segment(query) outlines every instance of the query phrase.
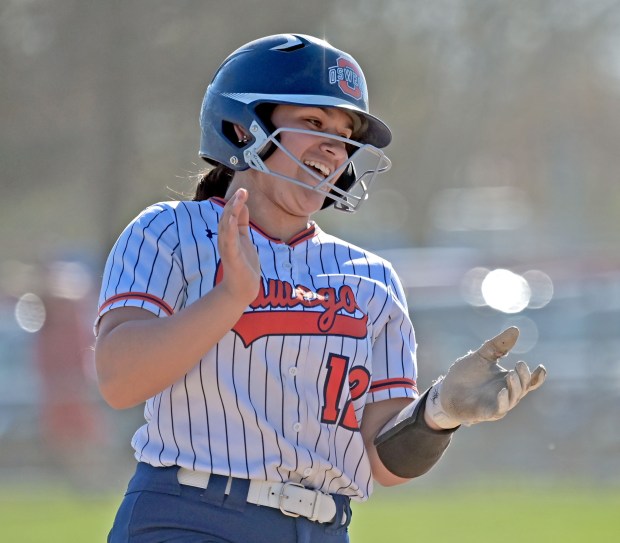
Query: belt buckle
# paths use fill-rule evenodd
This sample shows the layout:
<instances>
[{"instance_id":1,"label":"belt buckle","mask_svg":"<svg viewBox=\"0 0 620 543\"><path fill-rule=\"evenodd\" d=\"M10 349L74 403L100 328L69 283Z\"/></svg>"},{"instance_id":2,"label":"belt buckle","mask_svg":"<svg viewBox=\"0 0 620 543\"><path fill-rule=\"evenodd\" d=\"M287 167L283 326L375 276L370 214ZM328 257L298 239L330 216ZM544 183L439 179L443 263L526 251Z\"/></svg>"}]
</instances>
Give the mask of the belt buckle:
<instances>
[{"instance_id":1,"label":"belt buckle","mask_svg":"<svg viewBox=\"0 0 620 543\"><path fill-rule=\"evenodd\" d=\"M298 483L290 482L284 482L279 495L278 506L280 510L284 515L292 517L297 517L302 516L297 513L291 512L285 509L283 504L283 500L289 496L285 496L285 490L287 486L293 486L305 489L304 485Z\"/></svg>"}]
</instances>

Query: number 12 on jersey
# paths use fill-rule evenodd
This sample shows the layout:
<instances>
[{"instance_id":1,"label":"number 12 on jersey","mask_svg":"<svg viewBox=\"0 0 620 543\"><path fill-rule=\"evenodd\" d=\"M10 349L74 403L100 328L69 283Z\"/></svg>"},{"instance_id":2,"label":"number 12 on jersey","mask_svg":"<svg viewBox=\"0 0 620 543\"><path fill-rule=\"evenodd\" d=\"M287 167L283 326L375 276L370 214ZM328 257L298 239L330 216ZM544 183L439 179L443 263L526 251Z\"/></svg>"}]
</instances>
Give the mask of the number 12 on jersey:
<instances>
[{"instance_id":1,"label":"number 12 on jersey","mask_svg":"<svg viewBox=\"0 0 620 543\"><path fill-rule=\"evenodd\" d=\"M348 373L348 383L347 379L347 373L349 358L344 356L332 353L328 356L327 367L327 374L323 394L324 399L323 404L321 422L331 424L337 424L352 431L359 431L359 425L355 413L353 402L362 396L368 389L370 382L370 373L365 367L359 366L352 368ZM338 408L344 391L348 397L342 408ZM348 384L348 391L344 390Z\"/></svg>"}]
</instances>

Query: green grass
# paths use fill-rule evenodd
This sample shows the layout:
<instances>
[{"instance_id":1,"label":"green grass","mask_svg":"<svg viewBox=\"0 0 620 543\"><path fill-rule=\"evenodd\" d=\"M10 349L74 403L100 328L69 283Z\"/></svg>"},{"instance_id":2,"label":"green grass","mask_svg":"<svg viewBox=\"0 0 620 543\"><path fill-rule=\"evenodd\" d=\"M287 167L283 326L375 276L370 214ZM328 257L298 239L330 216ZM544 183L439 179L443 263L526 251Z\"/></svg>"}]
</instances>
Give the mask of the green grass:
<instances>
[{"instance_id":1,"label":"green grass","mask_svg":"<svg viewBox=\"0 0 620 543\"><path fill-rule=\"evenodd\" d=\"M457 489L417 490L412 486L404 492L399 491L399 500L391 499L389 489L382 489L374 494L369 502L355 505L351 536L352 543L426 541L436 543L446 542L455 543L574 543L616 543L620 541L620 489L610 490L574 488L545 489L521 487L504 489Z\"/></svg>"},{"instance_id":2,"label":"green grass","mask_svg":"<svg viewBox=\"0 0 620 543\"><path fill-rule=\"evenodd\" d=\"M81 495L65 490L52 490L47 488L43 490L33 489L27 492L20 490L14 493L3 490L0 496L0 541L11 543L96 543L105 541L117 507L120 502L120 497L96 497Z\"/></svg>"},{"instance_id":3,"label":"green grass","mask_svg":"<svg viewBox=\"0 0 620 543\"><path fill-rule=\"evenodd\" d=\"M434 543L486 543L549 543L603 543L620 541L620 489L562 488L550 489L515 487L504 490L479 488L442 488L431 490L410 485L401 490L378 489L369 502L354 505L354 519L351 531L351 543L430 541ZM104 541L121 496L89 497L73 493L68 490L22 491L18 493L6 490L0 491L0 540L9 543L95 543Z\"/></svg>"}]
</instances>

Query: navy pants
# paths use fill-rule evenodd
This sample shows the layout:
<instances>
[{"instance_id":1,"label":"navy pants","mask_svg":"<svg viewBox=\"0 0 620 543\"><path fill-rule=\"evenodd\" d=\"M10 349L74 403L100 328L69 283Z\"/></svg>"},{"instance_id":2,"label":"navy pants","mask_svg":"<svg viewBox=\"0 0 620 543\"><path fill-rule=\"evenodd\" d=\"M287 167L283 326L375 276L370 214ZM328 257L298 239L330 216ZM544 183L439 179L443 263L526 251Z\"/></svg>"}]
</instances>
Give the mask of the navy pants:
<instances>
[{"instance_id":1,"label":"navy pants","mask_svg":"<svg viewBox=\"0 0 620 543\"><path fill-rule=\"evenodd\" d=\"M333 494L337 508L337 520L330 524L323 524L300 517L288 517L277 509L246 503L249 481L234 478L229 494L225 496L227 477L211 476L207 490L179 484L177 480L178 467L156 468L144 463L139 463L115 518L114 524L108 538L108 543L158 543L162 542L227 543L349 543L348 528L351 517L349 498ZM344 512L347 520L343 526L340 522Z\"/></svg>"}]
</instances>

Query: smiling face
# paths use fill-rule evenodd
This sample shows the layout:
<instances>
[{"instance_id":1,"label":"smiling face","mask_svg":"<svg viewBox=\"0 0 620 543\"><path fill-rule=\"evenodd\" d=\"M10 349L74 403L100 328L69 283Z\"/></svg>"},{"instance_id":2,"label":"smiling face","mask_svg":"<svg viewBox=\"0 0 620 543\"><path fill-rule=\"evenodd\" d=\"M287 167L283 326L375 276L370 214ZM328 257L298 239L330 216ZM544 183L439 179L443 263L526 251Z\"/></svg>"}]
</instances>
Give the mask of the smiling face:
<instances>
[{"instance_id":1,"label":"smiling face","mask_svg":"<svg viewBox=\"0 0 620 543\"><path fill-rule=\"evenodd\" d=\"M334 135L346 138L351 138L353 129L353 122L350 116L338 109L301 106L280 105L275 108L272 117L272 122L276 128L296 128ZM344 142L313 135L285 132L282 135L282 143L288 149L304 164L316 170L319 175L325 177L346 161L348 157Z\"/></svg>"},{"instance_id":2,"label":"smiling face","mask_svg":"<svg viewBox=\"0 0 620 543\"><path fill-rule=\"evenodd\" d=\"M281 145L301 163L294 160L279 148L265 161L270 171L296 180L311 187L318 185L320 181L329 175L348 160L346 143L321 135L324 133L350 139L353 131L353 120L349 115L338 109L287 105L278 105L272 113L271 122L277 128L290 128L316 132L316 134L284 131L279 136ZM325 197L320 191L313 191L271 175L260 175L261 191L269 195L270 199L309 215L320 209Z\"/></svg>"}]
</instances>

